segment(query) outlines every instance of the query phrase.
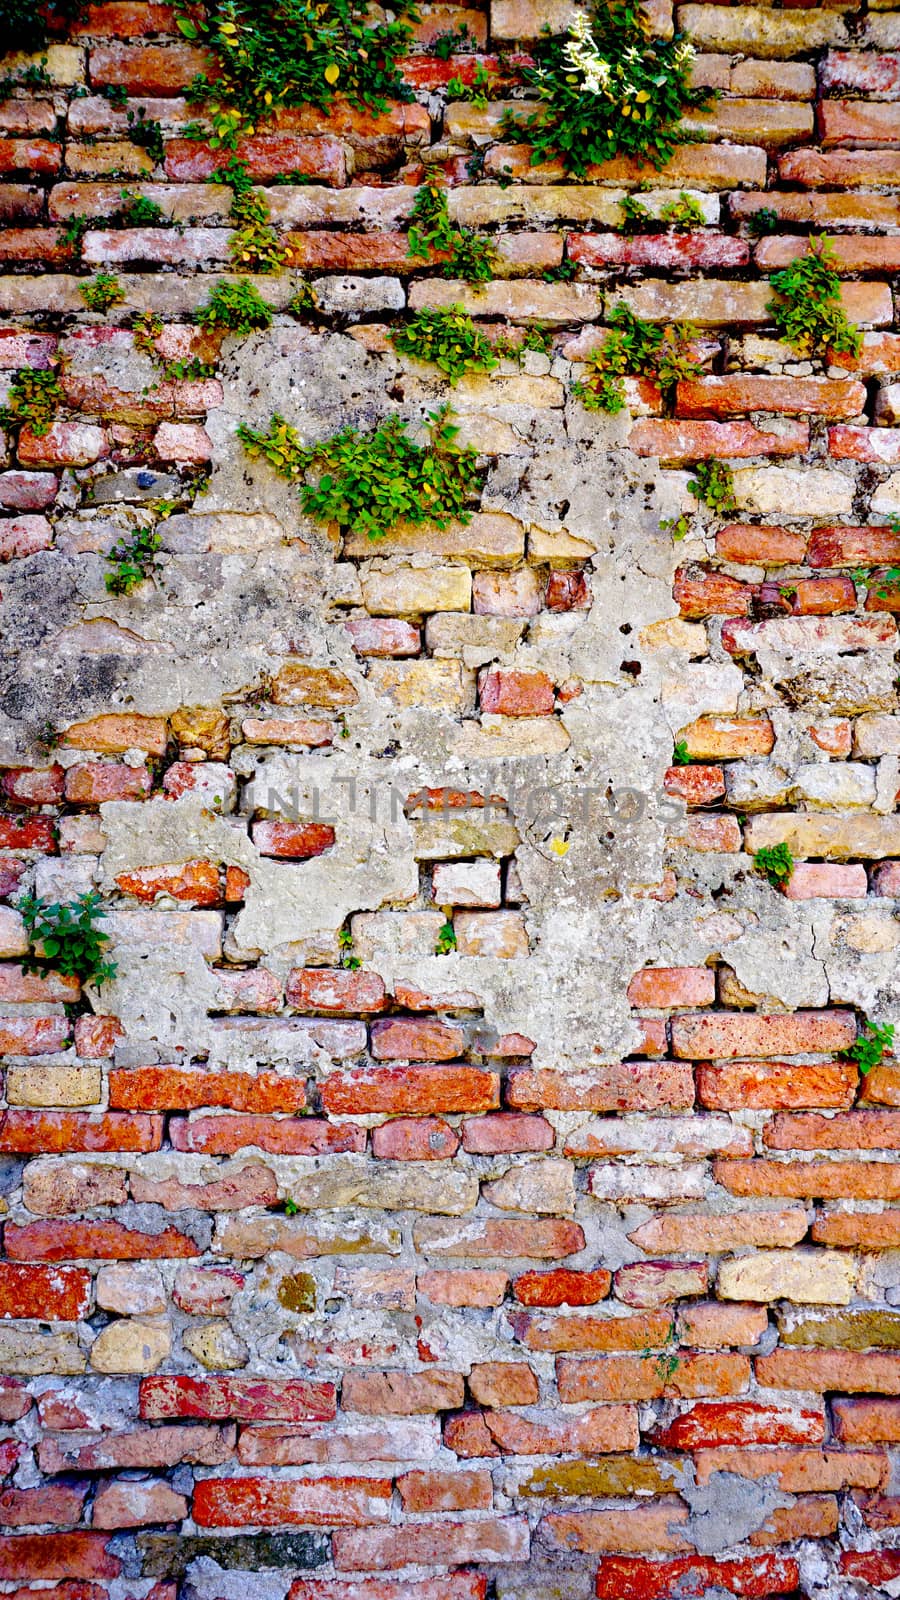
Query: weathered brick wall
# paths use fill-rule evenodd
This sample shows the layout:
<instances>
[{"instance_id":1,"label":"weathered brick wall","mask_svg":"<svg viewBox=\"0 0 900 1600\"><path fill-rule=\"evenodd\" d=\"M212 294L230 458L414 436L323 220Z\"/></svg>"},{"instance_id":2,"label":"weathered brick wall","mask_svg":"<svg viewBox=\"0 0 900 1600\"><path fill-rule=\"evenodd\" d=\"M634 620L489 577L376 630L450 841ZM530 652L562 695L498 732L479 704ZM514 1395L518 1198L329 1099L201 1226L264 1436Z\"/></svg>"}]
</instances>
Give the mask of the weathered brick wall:
<instances>
[{"instance_id":1,"label":"weathered brick wall","mask_svg":"<svg viewBox=\"0 0 900 1600\"><path fill-rule=\"evenodd\" d=\"M46 436L11 429L0 476L4 672L0 705L0 1047L5 1052L0 1283L0 1586L24 1600L38 1579L60 1600L635 1600L700 1594L854 1596L900 1579L894 1444L900 1433L900 1070L889 1058L863 1079L846 1051L865 1020L897 1019L900 873L898 646L900 531L900 333L893 331L900 250L900 12L886 5L678 6L698 52L695 79L722 92L660 174L619 158L578 185L502 139L500 105L445 104L444 84L475 63L428 52L435 37L464 21L489 64L570 14L551 0L424 6L407 72L416 101L383 114L284 112L241 150L295 256L289 271L253 281L278 312L270 331L223 342L191 319L229 263L229 188L207 181L221 157L182 134L195 112L182 95L204 54L180 39L168 4L107 0L48 48L45 87L11 89L0 107L0 366L59 366L66 403ZM452 390L463 438L484 453L486 488L470 522L365 543L301 517L293 492L243 452L234 432L280 411L309 439L397 414L411 423L449 395L434 369L396 356L386 334L405 308L463 303L492 336L544 322L553 344ZM569 389L618 299L652 321L689 318L704 371L668 405L652 383L631 379L622 416L588 414ZM865 332L860 356L805 361L773 335L767 279L822 229L834 239L847 313ZM118 975L99 990L23 971L22 891L65 902L95 886L103 895ZM479 291L409 259L405 227L417 186L435 165L448 183L451 217L494 235L501 266ZM730 460L738 509L725 518L698 511L680 544L659 523L692 510L690 463ZM162 537L155 576L118 598L104 588L111 546L144 525ZM703 226L625 234L620 200L643 180L652 214L684 189L702 206ZM215 364L217 376L170 378L133 341L136 311L160 316L157 357ZM104 315L87 311L78 287L97 265L117 271L127 298ZM798 863L784 895L753 871L752 852L785 841ZM127 228L116 218L123 188L157 201L168 225ZM162 126L163 160L127 136L140 111ZM286 312L303 272L319 307L301 322ZM747 224L765 206L779 222L759 240ZM435 954L449 906L458 948ZM80 253L64 230L88 216Z\"/></svg>"}]
</instances>

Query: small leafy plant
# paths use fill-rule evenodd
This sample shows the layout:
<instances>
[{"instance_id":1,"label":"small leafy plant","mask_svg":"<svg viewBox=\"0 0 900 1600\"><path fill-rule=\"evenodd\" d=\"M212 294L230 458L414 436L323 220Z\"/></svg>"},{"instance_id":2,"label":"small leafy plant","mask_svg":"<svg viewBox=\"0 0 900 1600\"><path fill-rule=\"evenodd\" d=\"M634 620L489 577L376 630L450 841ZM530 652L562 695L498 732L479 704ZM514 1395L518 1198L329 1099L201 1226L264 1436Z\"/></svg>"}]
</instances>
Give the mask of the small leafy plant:
<instances>
[{"instance_id":1,"label":"small leafy plant","mask_svg":"<svg viewBox=\"0 0 900 1600\"><path fill-rule=\"evenodd\" d=\"M465 373L489 373L500 364L491 344L461 306L448 308L424 309L414 314L408 322L394 330L390 336L395 349L418 360L436 365L454 386Z\"/></svg>"},{"instance_id":2,"label":"small leafy plant","mask_svg":"<svg viewBox=\"0 0 900 1600\"><path fill-rule=\"evenodd\" d=\"M272 309L251 283L232 284L223 280L218 283L211 292L205 305L197 310L197 320L201 326L212 329L223 329L239 336L245 336L255 330L269 328L272 320Z\"/></svg>"},{"instance_id":3,"label":"small leafy plant","mask_svg":"<svg viewBox=\"0 0 900 1600\"><path fill-rule=\"evenodd\" d=\"M747 217L747 228L752 237L763 237L777 232L780 222L778 212L773 208L763 206Z\"/></svg>"},{"instance_id":4,"label":"small leafy plant","mask_svg":"<svg viewBox=\"0 0 900 1600\"><path fill-rule=\"evenodd\" d=\"M370 8L360 0L223 0L199 18L193 13L178 18L179 29L188 40L207 47L217 72L213 80L206 71L197 75L187 90L189 100L204 103L213 125L212 147L234 148L241 136L253 131L256 122L280 108L310 104L327 114L337 93L356 107L382 112L389 100L409 101L413 95L401 76L399 61L407 54L411 36L412 0L392 0L393 21L374 21Z\"/></svg>"},{"instance_id":5,"label":"small leafy plant","mask_svg":"<svg viewBox=\"0 0 900 1600\"><path fill-rule=\"evenodd\" d=\"M304 512L321 521L335 521L352 532L374 540L385 536L400 521L446 527L451 520L468 521L467 500L482 484L475 450L457 446L448 406L429 414L426 445L416 444L397 417L391 417L372 433L362 435L350 426L320 444L304 447L295 429L277 415L272 417L268 434L241 424L237 433L251 456L265 455L279 475L297 483ZM314 485L306 480L310 472L319 475Z\"/></svg>"},{"instance_id":6,"label":"small leafy plant","mask_svg":"<svg viewBox=\"0 0 900 1600\"><path fill-rule=\"evenodd\" d=\"M148 355L152 360L157 360L156 342L163 333L164 327L162 319L150 310L140 313L136 316L132 325L132 332L135 348L142 353Z\"/></svg>"},{"instance_id":7,"label":"small leafy plant","mask_svg":"<svg viewBox=\"0 0 900 1600\"><path fill-rule=\"evenodd\" d=\"M58 409L65 399L55 369L24 368L17 371L10 387L8 402L0 411L0 421L6 427L25 425L36 438L46 437L51 427Z\"/></svg>"},{"instance_id":8,"label":"small leafy plant","mask_svg":"<svg viewBox=\"0 0 900 1600\"><path fill-rule=\"evenodd\" d=\"M762 847L754 853L753 863L755 871L765 876L773 888L780 889L786 885L793 872L794 860L788 845L783 842L771 847Z\"/></svg>"},{"instance_id":9,"label":"small leafy plant","mask_svg":"<svg viewBox=\"0 0 900 1600\"><path fill-rule=\"evenodd\" d=\"M452 921L452 907L442 907L445 920L438 932L435 947L435 955L441 956L454 952L458 947L457 936Z\"/></svg>"},{"instance_id":10,"label":"small leafy plant","mask_svg":"<svg viewBox=\"0 0 900 1600\"><path fill-rule=\"evenodd\" d=\"M653 379L668 396L680 380L695 376L701 369L688 350L694 329L682 324L663 326L642 321L623 303L618 303L608 317L608 330L602 344L586 357L587 377L573 384L572 391L588 410L618 413L625 407L624 377L630 375Z\"/></svg>"},{"instance_id":11,"label":"small leafy plant","mask_svg":"<svg viewBox=\"0 0 900 1600\"><path fill-rule=\"evenodd\" d=\"M463 23L458 29L446 31L436 36L430 46L430 52L446 63L455 53L470 53L477 48L477 42L470 33L467 24Z\"/></svg>"},{"instance_id":12,"label":"small leafy plant","mask_svg":"<svg viewBox=\"0 0 900 1600\"><path fill-rule=\"evenodd\" d=\"M123 303L126 297L124 289L116 275L101 270L85 283L79 285L79 292L89 310L104 313L114 305Z\"/></svg>"},{"instance_id":13,"label":"small leafy plant","mask_svg":"<svg viewBox=\"0 0 900 1600\"><path fill-rule=\"evenodd\" d=\"M472 103L477 109L486 109L489 98L495 94L497 86L495 81L481 63L477 63L470 84L455 76L448 81L446 88L447 102L463 101Z\"/></svg>"},{"instance_id":14,"label":"small leafy plant","mask_svg":"<svg viewBox=\"0 0 900 1600\"><path fill-rule=\"evenodd\" d=\"M863 1023L863 1031L859 1033L853 1044L837 1053L842 1057L855 1062L861 1074L865 1076L882 1063L884 1057L893 1047L895 1028L893 1024L877 1025L866 1016Z\"/></svg>"},{"instance_id":15,"label":"small leafy plant","mask_svg":"<svg viewBox=\"0 0 900 1600\"><path fill-rule=\"evenodd\" d=\"M835 270L836 257L830 241L824 236L810 238L808 254L796 258L783 270L772 274L770 282L777 298L769 302L767 308L772 314L779 336L789 342L798 353L805 356L824 355L828 350L856 356L861 346L861 332L847 319L840 302L840 280Z\"/></svg>"},{"instance_id":16,"label":"small leafy plant","mask_svg":"<svg viewBox=\"0 0 900 1600\"><path fill-rule=\"evenodd\" d=\"M689 231L696 227L704 225L705 219L701 204L692 196L682 190L678 196L665 204L661 210L660 217L662 222L676 231Z\"/></svg>"},{"instance_id":17,"label":"small leafy plant","mask_svg":"<svg viewBox=\"0 0 900 1600\"><path fill-rule=\"evenodd\" d=\"M623 215L623 230L627 233L633 233L645 231L656 227L656 220L647 206L633 195L629 194L624 196L620 203L620 208Z\"/></svg>"},{"instance_id":18,"label":"small leafy plant","mask_svg":"<svg viewBox=\"0 0 900 1600\"><path fill-rule=\"evenodd\" d=\"M145 150L155 166L161 165L165 156L165 148L160 121L147 117L145 109L142 105L136 112L129 110L127 114L127 136L131 143Z\"/></svg>"},{"instance_id":19,"label":"small leafy plant","mask_svg":"<svg viewBox=\"0 0 900 1600\"><path fill-rule=\"evenodd\" d=\"M358 970L362 964L360 958L353 953L354 941L352 931L348 928L343 928L338 931L337 939L339 948L341 953L340 960L341 967L348 970Z\"/></svg>"},{"instance_id":20,"label":"small leafy plant","mask_svg":"<svg viewBox=\"0 0 900 1600\"><path fill-rule=\"evenodd\" d=\"M673 753L673 765L684 766L690 764L691 758L686 741L682 740L675 743Z\"/></svg>"},{"instance_id":21,"label":"small leafy plant","mask_svg":"<svg viewBox=\"0 0 900 1600\"><path fill-rule=\"evenodd\" d=\"M152 529L136 529L121 539L111 550L106 559L113 565L113 570L105 575L105 585L107 592L117 595L127 595L152 573L161 541L159 534Z\"/></svg>"},{"instance_id":22,"label":"small leafy plant","mask_svg":"<svg viewBox=\"0 0 900 1600\"><path fill-rule=\"evenodd\" d=\"M116 975L117 965L106 958L105 946L110 942L110 936L96 925L107 914L100 908L100 895L92 890L68 904L49 903L31 894L24 896L18 904L29 940L29 951L21 960L26 973L43 973L52 970L66 976L76 976L81 983L91 982L99 986Z\"/></svg>"},{"instance_id":23,"label":"small leafy plant","mask_svg":"<svg viewBox=\"0 0 900 1600\"><path fill-rule=\"evenodd\" d=\"M135 194L126 188L121 191L121 203L117 212L118 220L127 227L160 226L167 221L163 208L149 197Z\"/></svg>"},{"instance_id":24,"label":"small leafy plant","mask_svg":"<svg viewBox=\"0 0 900 1600\"><path fill-rule=\"evenodd\" d=\"M238 270L267 274L279 272L290 254L272 223L268 204L262 196L256 193L246 163L232 156L228 165L213 172L211 181L230 184L232 188L230 215L236 225L229 243L229 252Z\"/></svg>"},{"instance_id":25,"label":"small leafy plant","mask_svg":"<svg viewBox=\"0 0 900 1600\"><path fill-rule=\"evenodd\" d=\"M84 236L91 226L91 220L88 216L78 215L72 215L67 221L60 234L60 242L76 256L80 256L83 244Z\"/></svg>"},{"instance_id":26,"label":"small leafy plant","mask_svg":"<svg viewBox=\"0 0 900 1600\"><path fill-rule=\"evenodd\" d=\"M509 116L504 132L531 143L531 164L561 159L567 173L583 177L590 166L626 154L643 157L659 169L670 159L681 138L677 125L685 110L709 103L708 91L691 89L689 81L694 52L684 35L676 33L671 40L653 39L639 0L595 0L576 15L566 35L544 39L534 47L535 65L522 72L522 82L541 102L537 110L524 120Z\"/></svg>"},{"instance_id":27,"label":"small leafy plant","mask_svg":"<svg viewBox=\"0 0 900 1600\"><path fill-rule=\"evenodd\" d=\"M714 459L697 462L692 469L694 475L687 485L689 492L717 514L733 511L736 507L733 472L726 463Z\"/></svg>"},{"instance_id":28,"label":"small leafy plant","mask_svg":"<svg viewBox=\"0 0 900 1600\"><path fill-rule=\"evenodd\" d=\"M408 229L408 254L410 258L427 260L433 251L447 257L440 267L444 278L459 278L471 283L491 281L497 256L493 242L487 237L467 228L456 228L450 222L446 191L430 180L417 189Z\"/></svg>"}]
</instances>

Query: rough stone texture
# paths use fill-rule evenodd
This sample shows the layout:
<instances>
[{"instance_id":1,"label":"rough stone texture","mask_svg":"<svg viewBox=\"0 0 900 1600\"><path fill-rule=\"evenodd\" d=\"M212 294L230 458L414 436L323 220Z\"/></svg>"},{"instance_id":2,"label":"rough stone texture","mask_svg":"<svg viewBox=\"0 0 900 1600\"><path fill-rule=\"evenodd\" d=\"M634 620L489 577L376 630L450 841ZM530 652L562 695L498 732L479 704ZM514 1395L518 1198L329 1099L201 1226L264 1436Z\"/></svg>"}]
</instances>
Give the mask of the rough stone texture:
<instances>
[{"instance_id":1,"label":"rough stone texture","mask_svg":"<svg viewBox=\"0 0 900 1600\"><path fill-rule=\"evenodd\" d=\"M58 366L65 400L44 438L12 423L0 443L0 1049L4 1053L0 1133L0 1584L27 1600L52 1583L60 1600L662 1600L703 1595L849 1597L861 1584L897 1588L895 1448L900 1440L900 1071L890 1053L862 1076L853 1049L866 1024L900 1024L900 704L898 700L900 348L892 295L900 260L900 10L888 0L846 13L837 5L644 5L652 29L694 36L694 81L719 92L660 171L620 156L575 182L505 131L504 110L527 110L515 74L544 26L567 28L568 2L424 3L403 68L413 98L385 107L282 108L238 147L294 257L287 271L250 279L273 307L272 327L244 339L209 334L194 319L218 275L230 277L230 188L210 179L223 155L183 130L201 112L184 93L206 60L166 3L93 4L46 48L46 81L7 84L0 112L0 369ZM485 474L469 518L397 527L383 542L302 516L293 489L243 452L235 431L281 412L307 442L397 416L412 427L448 398ZM571 390L618 299L652 322L691 321L699 374L665 394L645 375L628 376L621 416L586 411ZM844 309L864 330L858 355L799 353L775 337L769 279L823 230L833 237ZM435 368L396 354L389 336L410 308L463 304L493 341L543 325L550 342L448 388ZM22 893L65 903L96 890L117 973L100 986L31 962ZM451 218L495 240L496 275L482 288L408 255L407 222L425 172L446 179ZM141 526L160 535L154 575L125 596L106 590L109 551ZM717 515L689 490L698 461L734 467L734 501ZM79 292L94 265L117 266L126 299L103 316ZM796 866L780 890L753 866L757 850L787 844ZM163 209L151 228L124 226L122 183ZM486 104L446 96L482 64L490 77ZM163 160L129 136L140 115L161 127ZM650 221L627 233L621 201L638 189ZM685 193L703 221L667 227L666 208ZM138 311L159 316L152 360L132 327ZM318 309L289 314L304 268ZM477 53L433 48L464 27ZM89 218L80 261L62 230Z\"/></svg>"}]
</instances>

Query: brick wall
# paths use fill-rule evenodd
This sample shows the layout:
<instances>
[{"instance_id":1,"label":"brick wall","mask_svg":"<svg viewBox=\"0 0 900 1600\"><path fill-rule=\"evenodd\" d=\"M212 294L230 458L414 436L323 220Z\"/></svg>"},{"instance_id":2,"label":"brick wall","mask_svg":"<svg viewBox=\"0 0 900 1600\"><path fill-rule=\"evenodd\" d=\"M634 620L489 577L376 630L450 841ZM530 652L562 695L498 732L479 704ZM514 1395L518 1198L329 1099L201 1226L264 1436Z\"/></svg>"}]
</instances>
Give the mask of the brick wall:
<instances>
[{"instance_id":1,"label":"brick wall","mask_svg":"<svg viewBox=\"0 0 900 1600\"><path fill-rule=\"evenodd\" d=\"M107 0L48 47L42 87L9 89L0 107L0 368L58 366L65 402L47 435L10 429L0 472L4 676L0 690L0 1048L4 1053L0 1154L0 1588L23 1599L137 1600L565 1600L890 1593L899 1577L900 1070L890 1055L865 1078L845 1053L866 1023L898 1021L900 717L897 652L900 485L900 12L887 5L677 6L698 52L694 80L720 92L661 173L618 158L576 184L502 135L502 103L445 102L448 79L526 57L543 20L563 26L569 8L527 0L424 6L405 72L416 99L378 115L284 111L240 150L293 254L286 272L252 280L277 311L271 329L243 341L201 331L193 315L229 266L230 189L207 180L221 157L186 136L185 86L204 61L165 3ZM462 303L493 339L542 323L550 343L450 391L464 441L483 451L486 487L469 523L397 532L377 546L301 515L294 493L240 449L235 428L281 412L310 439L396 414L413 423L449 395L434 369L396 356L387 336L406 308ZM702 373L672 397L634 378L620 417L586 413L570 391L617 300L651 321L689 320ZM864 333L859 356L804 360L774 335L767 278L824 229L834 243L846 312ZM23 891L62 901L100 891L118 975L100 988L24 968ZM455 220L491 234L500 256L493 282L474 289L409 256L405 228L418 184L437 167ZM143 526L161 537L154 575L125 597L107 593L108 552ZM639 187L653 216L684 191L702 208L703 225L625 233L621 200ZM714 518L689 493L692 465L719 458L733 465L736 509ZM118 273L126 298L104 315L88 311L78 288L98 266ZM753 852L785 842L797 863L783 894L753 870ZM480 52L442 60L429 45L464 22ZM160 226L124 226L122 190L162 207ZM160 317L153 355L134 343L136 312ZM141 116L160 125L163 156L128 137ZM286 308L304 279L318 306L298 320ZM204 375L159 375L164 361L204 363ZM653 0L653 24L665 34L673 7ZM659 528L686 513L686 540Z\"/></svg>"}]
</instances>

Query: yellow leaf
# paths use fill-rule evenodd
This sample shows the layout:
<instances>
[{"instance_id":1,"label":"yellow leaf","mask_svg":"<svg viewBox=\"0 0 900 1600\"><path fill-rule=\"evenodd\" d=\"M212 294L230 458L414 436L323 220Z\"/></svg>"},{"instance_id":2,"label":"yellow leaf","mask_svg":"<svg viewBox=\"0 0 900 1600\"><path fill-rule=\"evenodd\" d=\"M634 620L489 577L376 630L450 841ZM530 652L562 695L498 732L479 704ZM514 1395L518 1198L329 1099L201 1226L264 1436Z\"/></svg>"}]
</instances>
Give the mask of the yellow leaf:
<instances>
[{"instance_id":1,"label":"yellow leaf","mask_svg":"<svg viewBox=\"0 0 900 1600\"><path fill-rule=\"evenodd\" d=\"M335 63L331 63L326 68L324 74L326 81L330 84L336 83L340 75L340 67Z\"/></svg>"},{"instance_id":2,"label":"yellow leaf","mask_svg":"<svg viewBox=\"0 0 900 1600\"><path fill-rule=\"evenodd\" d=\"M551 850L560 857L565 856L570 847L570 841L559 839L552 839L550 846Z\"/></svg>"}]
</instances>

